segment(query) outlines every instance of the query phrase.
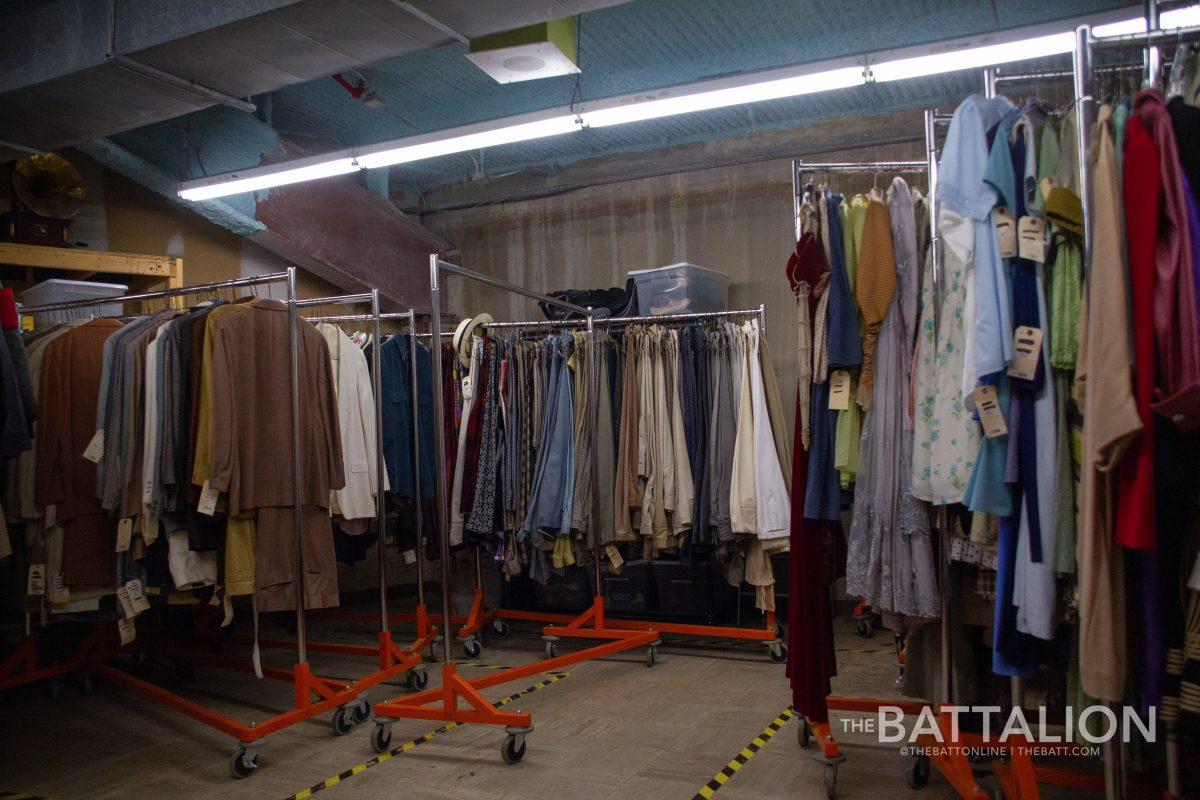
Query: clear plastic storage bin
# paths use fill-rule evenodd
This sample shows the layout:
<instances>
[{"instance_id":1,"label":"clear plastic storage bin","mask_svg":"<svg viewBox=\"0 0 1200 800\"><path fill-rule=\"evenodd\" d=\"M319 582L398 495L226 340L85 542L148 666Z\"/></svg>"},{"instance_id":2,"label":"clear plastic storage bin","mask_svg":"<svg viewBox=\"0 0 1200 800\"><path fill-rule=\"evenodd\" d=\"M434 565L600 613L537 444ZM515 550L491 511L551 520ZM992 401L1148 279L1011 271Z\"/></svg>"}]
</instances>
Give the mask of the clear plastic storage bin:
<instances>
[{"instance_id":1,"label":"clear plastic storage bin","mask_svg":"<svg viewBox=\"0 0 1200 800\"><path fill-rule=\"evenodd\" d=\"M34 306L89 299L98 299L121 296L128 293L128 285L60 279L49 279L21 292L21 306ZM121 303L73 309L66 309L32 314L34 329L41 329L57 323L62 323L74 319L96 316L119 316L123 310Z\"/></svg>"},{"instance_id":2,"label":"clear plastic storage bin","mask_svg":"<svg viewBox=\"0 0 1200 800\"><path fill-rule=\"evenodd\" d=\"M722 273L685 262L658 268L632 271L628 275L634 279L637 293L639 313L643 315L654 315L722 311L728 308L729 277Z\"/></svg>"}]
</instances>

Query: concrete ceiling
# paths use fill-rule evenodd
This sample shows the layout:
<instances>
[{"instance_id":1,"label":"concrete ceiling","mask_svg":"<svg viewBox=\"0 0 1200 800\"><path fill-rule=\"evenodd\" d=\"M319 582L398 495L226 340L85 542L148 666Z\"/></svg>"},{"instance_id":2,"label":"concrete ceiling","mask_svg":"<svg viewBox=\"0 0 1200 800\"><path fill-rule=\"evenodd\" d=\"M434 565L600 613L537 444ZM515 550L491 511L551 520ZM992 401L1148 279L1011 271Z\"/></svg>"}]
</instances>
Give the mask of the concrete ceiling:
<instances>
[{"instance_id":1,"label":"concrete ceiling","mask_svg":"<svg viewBox=\"0 0 1200 800\"><path fill-rule=\"evenodd\" d=\"M436 27L392 0L225 0L219 3L199 3L188 0L21 0L0 4L0 140L40 149L60 148L195 112L214 104L208 98L118 66L109 56L111 50L178 77L241 98L261 95L288 86L454 42L451 32L471 37L614 5L613 0L415 0L410 4L441 24ZM16 151L0 148L0 158L16 156Z\"/></svg>"}]
</instances>

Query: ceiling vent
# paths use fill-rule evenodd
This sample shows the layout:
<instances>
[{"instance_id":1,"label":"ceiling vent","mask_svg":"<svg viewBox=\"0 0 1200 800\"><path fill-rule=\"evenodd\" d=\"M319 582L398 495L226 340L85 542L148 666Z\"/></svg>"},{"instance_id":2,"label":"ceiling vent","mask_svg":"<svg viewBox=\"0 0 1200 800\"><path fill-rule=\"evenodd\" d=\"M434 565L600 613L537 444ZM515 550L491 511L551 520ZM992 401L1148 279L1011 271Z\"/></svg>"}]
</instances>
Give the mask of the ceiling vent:
<instances>
[{"instance_id":1,"label":"ceiling vent","mask_svg":"<svg viewBox=\"0 0 1200 800\"><path fill-rule=\"evenodd\" d=\"M577 63L576 20L572 17L533 25L499 33L471 39L467 56L470 60L499 83L503 84L580 73Z\"/></svg>"}]
</instances>

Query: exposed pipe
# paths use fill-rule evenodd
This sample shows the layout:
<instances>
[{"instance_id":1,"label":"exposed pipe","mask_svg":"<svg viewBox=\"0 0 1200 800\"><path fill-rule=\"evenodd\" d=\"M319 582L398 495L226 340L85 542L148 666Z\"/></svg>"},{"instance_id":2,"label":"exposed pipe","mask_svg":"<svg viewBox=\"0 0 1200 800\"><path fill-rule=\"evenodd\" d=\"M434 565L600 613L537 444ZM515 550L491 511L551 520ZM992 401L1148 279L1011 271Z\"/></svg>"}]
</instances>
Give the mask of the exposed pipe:
<instances>
[{"instance_id":1,"label":"exposed pipe","mask_svg":"<svg viewBox=\"0 0 1200 800\"><path fill-rule=\"evenodd\" d=\"M164 84L205 98L215 103L252 114L257 110L254 104L212 88L177 76L138 61L128 56L112 53L108 59L117 66L135 74L152 79Z\"/></svg>"},{"instance_id":2,"label":"exposed pipe","mask_svg":"<svg viewBox=\"0 0 1200 800\"><path fill-rule=\"evenodd\" d=\"M469 39L462 34L411 4L402 0L389 0L393 5L403 10L434 28L462 43L469 43Z\"/></svg>"}]
</instances>

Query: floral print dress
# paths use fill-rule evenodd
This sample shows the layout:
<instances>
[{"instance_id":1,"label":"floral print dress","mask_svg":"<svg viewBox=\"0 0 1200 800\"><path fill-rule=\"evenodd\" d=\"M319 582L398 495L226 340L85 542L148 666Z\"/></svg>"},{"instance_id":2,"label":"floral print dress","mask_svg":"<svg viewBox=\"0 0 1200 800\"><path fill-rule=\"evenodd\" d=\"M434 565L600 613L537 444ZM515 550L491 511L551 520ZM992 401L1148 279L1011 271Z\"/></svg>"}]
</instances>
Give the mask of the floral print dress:
<instances>
[{"instance_id":1,"label":"floral print dress","mask_svg":"<svg viewBox=\"0 0 1200 800\"><path fill-rule=\"evenodd\" d=\"M968 271L973 255L975 220L946 205L940 205L938 220L943 269L940 323L935 327L935 290L932 265L927 262L923 278L914 385L914 443L912 473L912 494L918 498L936 504L960 503L967 487L979 443L979 426L964 403L963 380L966 338L964 314L968 300Z\"/></svg>"}]
</instances>

